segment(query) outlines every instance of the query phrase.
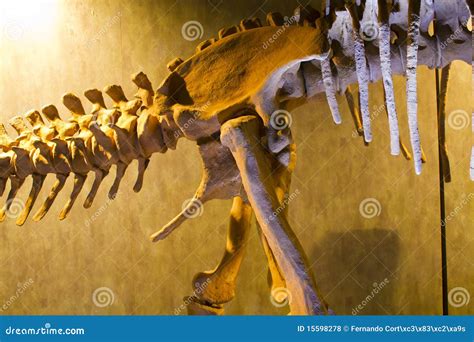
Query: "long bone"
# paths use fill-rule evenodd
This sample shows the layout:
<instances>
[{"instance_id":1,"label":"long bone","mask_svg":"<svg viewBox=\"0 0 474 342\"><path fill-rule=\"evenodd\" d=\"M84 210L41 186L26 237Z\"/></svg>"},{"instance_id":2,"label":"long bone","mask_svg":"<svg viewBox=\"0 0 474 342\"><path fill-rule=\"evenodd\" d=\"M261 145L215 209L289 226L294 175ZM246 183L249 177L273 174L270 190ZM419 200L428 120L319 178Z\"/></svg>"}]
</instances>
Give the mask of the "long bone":
<instances>
[{"instance_id":1,"label":"long bone","mask_svg":"<svg viewBox=\"0 0 474 342\"><path fill-rule=\"evenodd\" d=\"M190 297L191 302L188 306L188 313L192 315L197 314L221 314L223 311L222 304L229 302L235 295L236 279L244 254L249 234L252 214L252 210L250 204L239 196L234 197L230 215L229 227L228 231L224 256L214 270L205 272L201 272L195 275L192 282L194 296Z\"/></svg>"},{"instance_id":2,"label":"long bone","mask_svg":"<svg viewBox=\"0 0 474 342\"><path fill-rule=\"evenodd\" d=\"M199 149L203 163L203 173L200 184L194 195L183 207L182 211L173 219L158 231L151 235L150 239L154 242L164 239L189 218L194 216L197 211L201 210L201 206L206 202L213 199L228 199L233 197L242 195L241 182L239 172L228 149L215 140L212 139L199 145Z\"/></svg>"},{"instance_id":3,"label":"long bone","mask_svg":"<svg viewBox=\"0 0 474 342\"><path fill-rule=\"evenodd\" d=\"M292 174L296 166L296 146L293 142L280 153L287 156L284 163L281 163L281 158L277 161L272 161L272 175L274 182L276 195L277 195L280 212L276 212L275 215L282 215L287 221L288 219L289 201L291 201L290 187ZM289 302L292 299L286 297L292 294L281 290L286 287L286 281L282 271L278 264L274 254L268 242L259 225L258 225L264 251L267 257L269 272L268 282L271 288L271 294L276 302L279 303L286 300ZM291 132L288 133L291 137Z\"/></svg>"},{"instance_id":4,"label":"long bone","mask_svg":"<svg viewBox=\"0 0 474 342\"><path fill-rule=\"evenodd\" d=\"M400 137L398 126L398 119L395 104L395 99L393 85L391 61L390 56L391 58L390 37L391 33L389 21L389 14L390 12L389 5L386 0L378 0L379 42L380 63L382 72L384 91L386 103L386 107L389 120L389 125L391 141L391 155L399 155L401 146Z\"/></svg>"},{"instance_id":5,"label":"long bone","mask_svg":"<svg viewBox=\"0 0 474 342\"><path fill-rule=\"evenodd\" d=\"M362 116L362 121L363 125L365 142L369 142L372 141L371 125L369 106L369 92L368 88L369 82L369 76L366 61L366 56L364 44L364 40L362 38L362 34L359 18L359 8L354 0L346 1L346 7L352 19L354 50L354 56L356 65L357 75L359 86L359 95L360 109Z\"/></svg>"},{"instance_id":6,"label":"long bone","mask_svg":"<svg viewBox=\"0 0 474 342\"><path fill-rule=\"evenodd\" d=\"M409 0L408 19L408 30L407 53L407 106L409 126L410 136L413 152L413 157L415 165L415 172L420 175L422 166L422 156L417 119L417 81L416 72L418 61L418 47L420 19L421 0Z\"/></svg>"},{"instance_id":7,"label":"long bone","mask_svg":"<svg viewBox=\"0 0 474 342\"><path fill-rule=\"evenodd\" d=\"M235 295L236 280L244 254L249 232L252 209L246 198L238 196L233 198L233 203L230 215L230 220L225 253L218 265L211 271L201 272L195 275L192 282L193 290L193 296L189 298L188 313L192 315L199 314L222 314L224 310L222 305L232 300ZM277 188L276 192L279 200L279 207L284 209L277 215L287 215L288 205L285 201L288 195L291 173L294 168L295 162L294 145L286 147L282 153L287 154L288 163L283 165L276 159L272 164L274 169L272 173ZM283 301L285 282L274 256L268 243L260 228L258 230L267 259L269 269L269 283L276 301Z\"/></svg>"},{"instance_id":8,"label":"long bone","mask_svg":"<svg viewBox=\"0 0 474 342\"><path fill-rule=\"evenodd\" d=\"M310 270L304 257L296 237L292 231L285 217L280 215L272 216L278 207L278 199L273 184L266 154L259 140L261 125L259 119L254 116L244 116L227 121L223 126L221 136L222 143L230 149L236 161L242 177L242 182L250 202L271 249L285 276L287 287L293 297L290 305L291 313L297 315L320 314L327 313L327 309L319 296Z\"/></svg>"}]
</instances>

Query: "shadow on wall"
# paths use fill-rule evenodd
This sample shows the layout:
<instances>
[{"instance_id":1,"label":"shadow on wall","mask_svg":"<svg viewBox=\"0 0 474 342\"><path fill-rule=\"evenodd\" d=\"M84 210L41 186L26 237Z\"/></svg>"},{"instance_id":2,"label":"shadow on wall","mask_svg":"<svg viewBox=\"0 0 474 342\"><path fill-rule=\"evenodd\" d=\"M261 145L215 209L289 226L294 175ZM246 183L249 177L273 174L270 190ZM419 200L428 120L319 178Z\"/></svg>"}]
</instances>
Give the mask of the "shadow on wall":
<instances>
[{"instance_id":1,"label":"shadow on wall","mask_svg":"<svg viewBox=\"0 0 474 342\"><path fill-rule=\"evenodd\" d=\"M343 233L339 232L329 233L324 237L319 245L309 253L310 259L314 263L313 268L317 283L329 306L338 315L374 315L399 314L400 308L398 308L395 299L396 270L399 263L400 245L400 238L397 232L393 230L380 228L368 230L357 229L349 230Z\"/></svg>"}]
</instances>

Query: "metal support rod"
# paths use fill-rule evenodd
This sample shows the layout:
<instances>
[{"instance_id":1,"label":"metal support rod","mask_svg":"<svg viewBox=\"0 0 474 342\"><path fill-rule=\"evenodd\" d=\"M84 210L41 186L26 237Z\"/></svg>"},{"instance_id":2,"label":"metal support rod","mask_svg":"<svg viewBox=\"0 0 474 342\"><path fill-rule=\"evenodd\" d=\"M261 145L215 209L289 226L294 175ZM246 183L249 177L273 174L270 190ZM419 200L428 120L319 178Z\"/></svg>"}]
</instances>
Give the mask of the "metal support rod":
<instances>
[{"instance_id":1,"label":"metal support rod","mask_svg":"<svg viewBox=\"0 0 474 342\"><path fill-rule=\"evenodd\" d=\"M440 83L439 68L435 70L436 79L437 112L438 126L438 143L439 177L440 210L440 220L441 242L441 255L442 277L442 303L443 315L448 315L448 278L447 259L446 236L446 217L445 194L445 179L442 154L442 137L445 136L445 125L440 122L440 115L441 111L440 104Z\"/></svg>"}]
</instances>

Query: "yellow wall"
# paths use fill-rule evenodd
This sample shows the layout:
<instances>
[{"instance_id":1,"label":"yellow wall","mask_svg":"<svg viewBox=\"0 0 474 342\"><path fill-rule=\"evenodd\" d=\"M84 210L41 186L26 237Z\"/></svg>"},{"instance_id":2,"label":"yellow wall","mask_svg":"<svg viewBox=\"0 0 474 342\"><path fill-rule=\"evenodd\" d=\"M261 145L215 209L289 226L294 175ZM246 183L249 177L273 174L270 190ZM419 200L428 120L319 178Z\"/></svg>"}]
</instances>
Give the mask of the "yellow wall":
<instances>
[{"instance_id":1,"label":"yellow wall","mask_svg":"<svg viewBox=\"0 0 474 342\"><path fill-rule=\"evenodd\" d=\"M298 194L290 204L290 222L306 250L322 292L336 313L349 314L371 293L374 284L388 279L388 284L361 310L359 314L441 314L439 207L434 71L419 68L419 113L422 142L428 161L421 176L415 176L412 163L390 155L388 126L384 111L381 82L370 86L370 107L378 116L374 121L374 142L366 148L359 137L353 137L353 124L344 99L339 97L344 124L333 125L324 94L319 95L292 113L294 135L298 144L298 162L291 189ZM206 205L202 216L189 221L162 243L152 244L147 238L176 214L184 201L192 196L200 178L200 159L195 144L181 140L177 150L152 158L142 191L137 195L132 191L137 165L131 164L116 201L108 202L106 193L113 180L113 172L104 183L92 208L85 210L81 205L92 183L92 176L67 220L59 223L57 216L72 186L71 178L48 215L39 223L28 222L19 229L11 218L2 223L0 231L0 309L3 314L175 314L185 296L191 294L191 280L194 274L214 267L223 253L230 201L215 201ZM77 0L33 7L28 20L19 20L15 12L2 11L0 24L5 28L0 36L0 114L4 124L12 116L52 103L59 107L63 117L68 116L60 103L62 93L71 92L81 95L88 88L120 83L130 96L135 89L129 78L133 72L145 71L156 87L167 74L166 63L176 57L190 56L198 42L182 39L181 26L189 20L199 20L204 30L202 39L214 36L221 27L236 24L242 18L256 14L263 19L267 11L280 11L288 16L297 4L286 1L131 1ZM447 126L448 144L454 181L446 186L447 213L457 211L448 226L449 288L463 287L474 296L474 201L462 199L474 191L474 184L469 181L469 160L472 143L471 127L468 122L460 131ZM243 265L235 300L227 306L227 314L286 314L288 309L272 307L266 282L266 262L254 228ZM458 109L471 113L470 66L457 62L453 67L449 90L448 113ZM395 80L397 103L404 142L409 145L403 77ZM90 298L98 287L109 287L114 293L114 304L103 308L96 306ZM381 214L371 219L360 216L359 205L365 198L375 198L381 205ZM474 314L472 299L469 305L450 309L452 314ZM49 175L39 202L43 201L54 179ZM29 179L18 198L26 198L31 184ZM31 283L17 297L18 287L31 279ZM84 222L96 216L89 226Z\"/></svg>"}]
</instances>

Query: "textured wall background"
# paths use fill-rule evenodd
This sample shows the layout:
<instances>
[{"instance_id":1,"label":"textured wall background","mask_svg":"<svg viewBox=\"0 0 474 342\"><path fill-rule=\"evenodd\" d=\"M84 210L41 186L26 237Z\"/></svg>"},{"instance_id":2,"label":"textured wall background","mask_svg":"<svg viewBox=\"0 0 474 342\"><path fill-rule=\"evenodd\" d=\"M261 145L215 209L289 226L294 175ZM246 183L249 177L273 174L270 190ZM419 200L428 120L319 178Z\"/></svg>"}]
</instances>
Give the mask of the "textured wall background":
<instances>
[{"instance_id":1,"label":"textured wall background","mask_svg":"<svg viewBox=\"0 0 474 342\"><path fill-rule=\"evenodd\" d=\"M324 95L317 96L293 113L293 127L299 153L292 189L298 196L291 202L290 221L306 250L323 294L337 314L350 314L371 293L373 286L388 281L385 286L358 314L441 314L441 294L438 173L434 71L419 68L420 128L423 145L428 161L420 177L416 176L411 162L390 155L388 127L384 112L381 82L371 85L371 105L374 117L374 141L369 148L363 145L361 138L353 136L353 125L343 97L340 101L344 122L337 128L332 122ZM147 237L176 214L185 200L191 197L200 179L200 161L196 146L189 141L180 141L177 150L153 157L141 193L132 192L137 164L132 164L122 184L118 198L112 202L107 200L106 193L114 177L109 176L91 209L85 210L81 205L87 193L83 191L67 221L59 222L57 216L72 187L71 178L50 212L41 223L28 222L19 229L10 218L2 224L0 231L0 307L3 314L172 314L181 306L183 296L191 294L191 279L196 272L213 268L221 257L224 247L230 201L208 202L201 217L191 220L163 242L152 244ZM52 103L60 107L63 117L67 115L59 100L67 90L81 95L85 89L118 83L131 95L135 89L129 78L132 73L143 70L157 86L167 74L165 64L176 56L189 57L199 41L191 42L182 38L181 29L186 21L197 20L203 25L203 39L214 36L219 28L236 24L243 18L256 15L263 19L268 11L280 11L288 16L299 3L290 1L248 1L230 2L219 0L181 1L138 1L75 0L43 5L40 1L21 7L21 12L11 10L16 3L1 5L0 66L0 88L1 118L4 123L12 116ZM449 288L461 287L474 296L474 185L468 175L472 137L468 114L462 128L448 125L447 130L453 177L453 182L447 186L447 212L453 214L448 227ZM272 307L266 282L266 264L257 235L254 230L243 265L235 300L227 305L227 314L286 314L288 309ZM458 110L471 112L470 67L457 62L453 68L449 92L448 113ZM405 105L405 80L399 77L395 81L397 102L404 141L409 144ZM114 304L102 308L93 304L92 294L99 287L108 287L114 294ZM359 204L368 197L380 202L380 215L370 219L362 217ZM474 314L473 300L467 305L450 308L452 314ZM50 175L38 202L42 202L54 181ZM26 198L31 183L29 179L18 197ZM89 179L85 189L93 182Z\"/></svg>"}]
</instances>

